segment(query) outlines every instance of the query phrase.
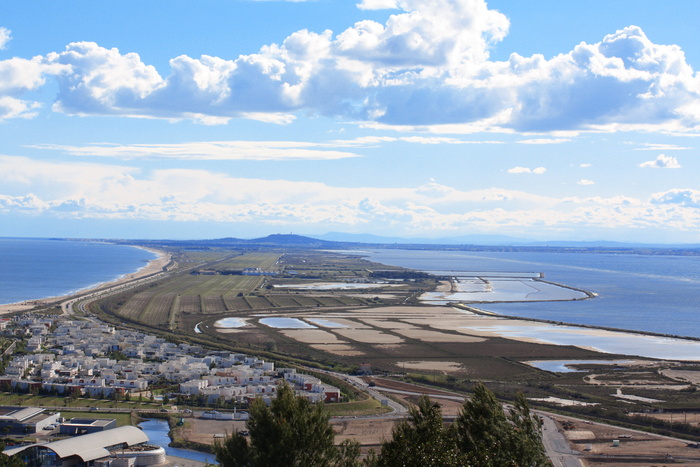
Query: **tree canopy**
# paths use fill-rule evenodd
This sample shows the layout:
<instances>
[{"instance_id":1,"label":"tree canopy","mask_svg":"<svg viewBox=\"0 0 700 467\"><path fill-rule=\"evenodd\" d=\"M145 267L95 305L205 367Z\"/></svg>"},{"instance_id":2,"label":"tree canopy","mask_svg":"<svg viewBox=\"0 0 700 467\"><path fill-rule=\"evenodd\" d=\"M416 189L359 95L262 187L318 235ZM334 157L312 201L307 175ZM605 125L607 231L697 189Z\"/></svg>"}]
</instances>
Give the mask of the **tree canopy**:
<instances>
[{"instance_id":1,"label":"tree canopy","mask_svg":"<svg viewBox=\"0 0 700 467\"><path fill-rule=\"evenodd\" d=\"M279 387L277 396L268 407L260 398L252 403L247 423L250 439L237 432L214 446L217 460L223 467L285 467L289 466L330 467L357 467L361 466L394 467L462 466L471 467L542 467L551 465L545 454L542 442L539 419L531 413L526 399L521 394L507 413L491 391L482 384L475 385L473 396L465 401L453 425L444 424L440 405L431 401L429 397L423 395L416 406L410 409L408 419L396 424L391 439L383 442L379 454L371 453L361 461L359 444L355 441L346 441L338 446L334 445L334 433L329 421L329 416L322 404L312 405L307 399L295 395L292 388L285 384Z\"/></svg>"},{"instance_id":2,"label":"tree canopy","mask_svg":"<svg viewBox=\"0 0 700 467\"><path fill-rule=\"evenodd\" d=\"M327 466L354 466L360 453L357 443L345 443L339 447L334 446L334 433L329 421L330 417L322 404L312 405L307 399L295 395L294 391L287 383L279 386L276 396L268 407L262 399L258 398L251 405L246 425L249 432L250 441L239 433L227 437L223 443L214 445L217 461L224 467L237 467L252 466L256 467Z\"/></svg>"}]
</instances>

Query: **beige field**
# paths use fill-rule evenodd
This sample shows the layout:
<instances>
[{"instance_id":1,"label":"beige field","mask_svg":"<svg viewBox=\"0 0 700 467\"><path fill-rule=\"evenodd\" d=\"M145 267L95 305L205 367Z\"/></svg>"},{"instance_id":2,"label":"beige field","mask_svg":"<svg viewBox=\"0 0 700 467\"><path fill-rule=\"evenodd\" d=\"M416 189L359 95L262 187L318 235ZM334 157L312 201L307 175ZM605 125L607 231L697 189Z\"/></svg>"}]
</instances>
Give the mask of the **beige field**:
<instances>
[{"instance_id":1,"label":"beige field","mask_svg":"<svg viewBox=\"0 0 700 467\"><path fill-rule=\"evenodd\" d=\"M373 327L377 327L387 329L397 330L398 329L415 329L415 327L409 323L403 322L404 321L373 319L363 319L361 321Z\"/></svg>"},{"instance_id":2,"label":"beige field","mask_svg":"<svg viewBox=\"0 0 700 467\"><path fill-rule=\"evenodd\" d=\"M336 343L343 344L348 342L339 339L336 335L330 332L318 329L294 329L292 330L283 330L281 333L300 342L311 344L329 344Z\"/></svg>"},{"instance_id":3,"label":"beige field","mask_svg":"<svg viewBox=\"0 0 700 467\"><path fill-rule=\"evenodd\" d=\"M456 362L442 361L402 361L398 363L403 368L415 370L423 370L440 371L446 373L463 371L462 365Z\"/></svg>"},{"instance_id":4,"label":"beige field","mask_svg":"<svg viewBox=\"0 0 700 467\"><path fill-rule=\"evenodd\" d=\"M378 344L389 343L391 344L404 342L402 341L404 340L399 337L376 330L370 329L365 330L351 329L340 329L335 332L353 341L372 344Z\"/></svg>"},{"instance_id":5,"label":"beige field","mask_svg":"<svg viewBox=\"0 0 700 467\"><path fill-rule=\"evenodd\" d=\"M310 347L332 354L342 356L357 356L364 355L365 352L357 349L351 345L341 344L317 344Z\"/></svg>"}]
</instances>

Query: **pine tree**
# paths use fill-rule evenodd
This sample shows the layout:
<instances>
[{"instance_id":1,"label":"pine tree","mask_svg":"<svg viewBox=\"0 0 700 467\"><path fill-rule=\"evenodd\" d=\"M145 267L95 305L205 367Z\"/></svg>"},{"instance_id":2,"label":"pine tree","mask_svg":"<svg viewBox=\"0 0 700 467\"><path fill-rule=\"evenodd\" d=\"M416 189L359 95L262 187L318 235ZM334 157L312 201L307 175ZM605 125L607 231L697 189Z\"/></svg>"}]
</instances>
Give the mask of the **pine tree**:
<instances>
[{"instance_id":1,"label":"pine tree","mask_svg":"<svg viewBox=\"0 0 700 467\"><path fill-rule=\"evenodd\" d=\"M530 466L548 466L550 464L545 452L542 440L541 423L538 417L530 412L529 406L523 394L519 393L513 407L510 409L508 418L512 426L511 444L509 450L515 459L520 459L521 465Z\"/></svg>"},{"instance_id":2,"label":"pine tree","mask_svg":"<svg viewBox=\"0 0 700 467\"><path fill-rule=\"evenodd\" d=\"M216 460L224 467L235 467L252 466L256 467L329 466L340 466L347 467L358 465L359 447L356 443L350 442L344 443L339 450L334 444L334 433L329 421L329 415L321 404L313 405L306 399L295 395L293 389L286 383L278 388L277 395L268 407L262 399L256 399L251 405L246 425L249 432L250 441L238 433L225 439L224 443L215 445Z\"/></svg>"},{"instance_id":3,"label":"pine tree","mask_svg":"<svg viewBox=\"0 0 700 467\"><path fill-rule=\"evenodd\" d=\"M475 386L473 396L464 402L461 412L455 422L455 430L459 449L466 454L469 460L468 464L473 467L519 467L546 466L550 465L544 452L538 419L530 413L529 406L522 393L518 397L514 406L507 417L501 405L490 390L480 383Z\"/></svg>"},{"instance_id":4,"label":"pine tree","mask_svg":"<svg viewBox=\"0 0 700 467\"><path fill-rule=\"evenodd\" d=\"M411 407L407 421L403 421L394 428L392 440L384 442L377 460L377 465L381 467L417 466L466 466L466 458L457 449L452 428L445 427L439 404L431 402L428 396L421 396L417 407Z\"/></svg>"}]
</instances>

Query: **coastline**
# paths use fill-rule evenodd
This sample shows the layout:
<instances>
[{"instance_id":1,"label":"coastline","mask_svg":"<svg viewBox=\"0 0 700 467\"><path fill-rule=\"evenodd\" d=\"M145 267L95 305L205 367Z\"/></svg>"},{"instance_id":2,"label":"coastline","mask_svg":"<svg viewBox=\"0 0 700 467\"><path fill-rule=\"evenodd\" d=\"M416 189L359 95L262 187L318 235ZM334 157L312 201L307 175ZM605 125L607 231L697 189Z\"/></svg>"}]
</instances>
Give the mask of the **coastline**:
<instances>
[{"instance_id":1,"label":"coastline","mask_svg":"<svg viewBox=\"0 0 700 467\"><path fill-rule=\"evenodd\" d=\"M46 307L102 289L117 286L122 284L128 282L146 277L161 271L170 263L172 258L170 253L160 250L138 246L130 246L151 252L159 256L149 261L146 265L134 272L125 274L111 281L97 284L66 295L33 299L15 303L4 304L0 304L0 315L17 312L28 311L40 307Z\"/></svg>"}]
</instances>

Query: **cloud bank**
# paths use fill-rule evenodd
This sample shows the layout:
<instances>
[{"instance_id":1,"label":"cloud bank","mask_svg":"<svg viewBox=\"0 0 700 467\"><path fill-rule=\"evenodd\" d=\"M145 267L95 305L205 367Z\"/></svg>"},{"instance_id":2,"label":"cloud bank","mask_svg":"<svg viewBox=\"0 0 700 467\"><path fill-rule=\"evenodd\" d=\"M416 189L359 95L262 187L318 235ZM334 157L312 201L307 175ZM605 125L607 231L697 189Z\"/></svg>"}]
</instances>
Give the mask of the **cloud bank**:
<instances>
[{"instance_id":1,"label":"cloud bank","mask_svg":"<svg viewBox=\"0 0 700 467\"><path fill-rule=\"evenodd\" d=\"M42 162L23 157L0 156L0 183L4 188L0 201L0 214L20 214L58 219L133 219L157 221L254 223L271 229L281 225L299 231L342 227L345 231L362 230L395 235L414 235L439 231L444 235L453 232L493 232L519 234L527 230L553 236L573 230L597 229L605 231L657 229L661 226L691 235L700 228L700 191L689 189L677 189L656 193L645 199L626 197L554 198L520 191L495 188L465 191L434 182L395 188L364 187L350 188L323 183L243 178L204 170L186 169L162 169L146 171L125 165Z\"/></svg>"},{"instance_id":2,"label":"cloud bank","mask_svg":"<svg viewBox=\"0 0 700 467\"><path fill-rule=\"evenodd\" d=\"M278 44L263 45L258 52L231 59L204 55L198 58L181 55L170 60L170 73L163 77L154 66L144 63L137 53L105 48L93 42L70 43L65 50L30 59L0 60L0 119L32 117L41 105L21 98L23 94L42 85L49 76L57 81L59 89L52 110L72 115L104 115L174 119L192 119L214 125L240 117L287 124L298 114L324 116L393 127L450 125L463 131L549 132L642 130L697 131L700 124L700 79L687 62L679 46L654 44L639 27L630 26L613 33L594 44L580 43L572 51L547 59L541 55L524 57L514 53L505 61L490 61L490 51L508 34L509 19L480 0L363 0L358 6L363 9L397 8L384 24L366 19L335 35L332 31L297 31ZM0 28L0 48L8 42L11 32Z\"/></svg>"}]
</instances>

